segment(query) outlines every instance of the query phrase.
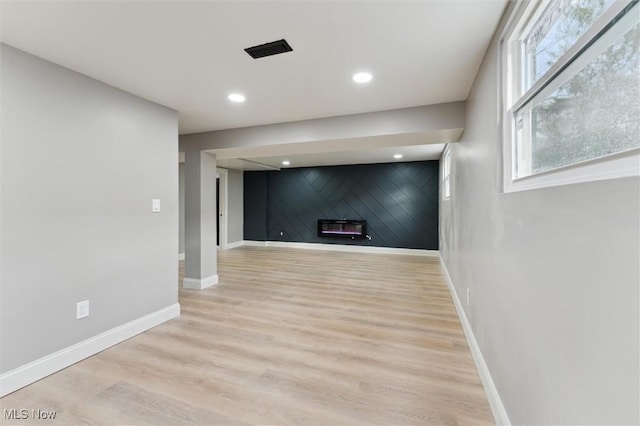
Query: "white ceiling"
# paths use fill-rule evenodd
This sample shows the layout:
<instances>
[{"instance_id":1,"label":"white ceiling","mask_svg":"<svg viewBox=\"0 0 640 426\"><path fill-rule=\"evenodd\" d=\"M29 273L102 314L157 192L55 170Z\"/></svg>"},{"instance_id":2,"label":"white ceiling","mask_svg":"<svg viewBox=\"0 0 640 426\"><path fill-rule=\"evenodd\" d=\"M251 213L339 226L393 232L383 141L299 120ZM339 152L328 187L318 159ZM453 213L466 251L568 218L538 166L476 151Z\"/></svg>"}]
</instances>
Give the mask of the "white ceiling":
<instances>
[{"instance_id":1,"label":"white ceiling","mask_svg":"<svg viewBox=\"0 0 640 426\"><path fill-rule=\"evenodd\" d=\"M283 155L245 159L241 158L231 159L219 159L217 163L219 167L231 169L246 170L277 170L287 168L355 164L364 164L397 162L438 160L446 144L429 144L425 145L398 147L390 147L352 151ZM402 159L395 159L394 154L402 154ZM283 160L290 161L289 165L282 165Z\"/></svg>"},{"instance_id":2,"label":"white ceiling","mask_svg":"<svg viewBox=\"0 0 640 426\"><path fill-rule=\"evenodd\" d=\"M7 44L179 111L180 134L442 103L465 99L507 0L346 1L84 1L2 1L1 40ZM285 38L295 50L290 53L254 60L244 52L243 48ZM351 80L352 73L368 69L375 76L371 83L361 86ZM227 94L234 91L244 92L248 100L242 105L229 103Z\"/></svg>"}]
</instances>

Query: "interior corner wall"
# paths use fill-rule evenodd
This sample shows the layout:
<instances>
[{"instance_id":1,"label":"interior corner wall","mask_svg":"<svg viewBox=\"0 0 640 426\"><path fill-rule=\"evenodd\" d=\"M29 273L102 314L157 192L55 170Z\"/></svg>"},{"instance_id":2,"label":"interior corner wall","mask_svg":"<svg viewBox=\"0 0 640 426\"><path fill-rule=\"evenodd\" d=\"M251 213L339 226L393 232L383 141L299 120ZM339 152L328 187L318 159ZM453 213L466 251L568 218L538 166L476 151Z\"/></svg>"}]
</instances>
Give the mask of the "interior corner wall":
<instances>
[{"instance_id":1,"label":"interior corner wall","mask_svg":"<svg viewBox=\"0 0 640 426\"><path fill-rule=\"evenodd\" d=\"M468 98L465 131L459 143L452 145L452 187L450 200L441 202L441 254L460 300L466 300L466 291L470 288L471 302L464 309L512 424L639 424L639 284L640 186L638 178L617 179L509 193L502 193L502 140L497 110L499 89L498 40L493 39Z\"/></svg>"},{"instance_id":2,"label":"interior corner wall","mask_svg":"<svg viewBox=\"0 0 640 426\"><path fill-rule=\"evenodd\" d=\"M266 218L261 213L253 212L246 204L245 223L245 236L261 240L352 245L438 250L438 161L424 161L285 169L278 171L245 173L245 202L254 203L256 209L266 205ZM366 220L369 239L330 238L317 236L317 219L338 219L339 218Z\"/></svg>"},{"instance_id":3,"label":"interior corner wall","mask_svg":"<svg viewBox=\"0 0 640 426\"><path fill-rule=\"evenodd\" d=\"M178 268L176 260L178 245L178 121L176 112L8 46L1 45L2 184L2 299L0 372L6 372L149 314L174 305L178 302ZM90 316L76 321L76 302L90 300ZM151 213L151 199L161 199L161 213Z\"/></svg>"},{"instance_id":4,"label":"interior corner wall","mask_svg":"<svg viewBox=\"0 0 640 426\"><path fill-rule=\"evenodd\" d=\"M227 244L243 241L244 237L244 194L243 171L233 170L228 170L228 206L227 229Z\"/></svg>"}]
</instances>

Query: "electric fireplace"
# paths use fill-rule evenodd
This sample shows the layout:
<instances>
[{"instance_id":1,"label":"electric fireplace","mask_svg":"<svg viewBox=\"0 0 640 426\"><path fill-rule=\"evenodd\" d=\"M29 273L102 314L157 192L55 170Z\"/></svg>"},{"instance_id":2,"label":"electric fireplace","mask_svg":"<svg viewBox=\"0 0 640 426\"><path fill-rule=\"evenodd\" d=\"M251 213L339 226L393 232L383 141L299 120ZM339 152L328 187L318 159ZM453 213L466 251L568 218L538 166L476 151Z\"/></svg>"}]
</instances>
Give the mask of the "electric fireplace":
<instances>
[{"instance_id":1,"label":"electric fireplace","mask_svg":"<svg viewBox=\"0 0 640 426\"><path fill-rule=\"evenodd\" d=\"M354 238L362 239L366 238L367 232L366 228L367 226L366 220L327 219L318 219L317 227L318 237L330 237L347 238L356 239Z\"/></svg>"}]
</instances>

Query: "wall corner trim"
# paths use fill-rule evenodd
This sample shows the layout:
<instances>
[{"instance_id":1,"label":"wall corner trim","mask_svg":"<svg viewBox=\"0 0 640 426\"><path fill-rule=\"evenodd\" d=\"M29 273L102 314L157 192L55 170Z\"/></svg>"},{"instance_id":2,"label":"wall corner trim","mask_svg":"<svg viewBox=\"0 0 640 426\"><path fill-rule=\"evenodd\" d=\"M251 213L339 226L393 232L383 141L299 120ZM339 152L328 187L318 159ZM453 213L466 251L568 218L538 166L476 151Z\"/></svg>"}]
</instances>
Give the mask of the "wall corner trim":
<instances>
[{"instance_id":1,"label":"wall corner trim","mask_svg":"<svg viewBox=\"0 0 640 426\"><path fill-rule=\"evenodd\" d=\"M456 292L452 281L445 263L441 255L439 257L441 266L459 318L470 350L475 363L489 403L496 425L511 426L510 420L481 351L463 307L462 303Z\"/></svg>"},{"instance_id":2,"label":"wall corner trim","mask_svg":"<svg viewBox=\"0 0 640 426\"><path fill-rule=\"evenodd\" d=\"M266 247L268 242L264 241L244 240L243 240L241 246L258 247Z\"/></svg>"},{"instance_id":3,"label":"wall corner trim","mask_svg":"<svg viewBox=\"0 0 640 426\"><path fill-rule=\"evenodd\" d=\"M231 242L233 243L227 243L226 248L227 249L232 249L244 245L244 241L240 240L242 241Z\"/></svg>"},{"instance_id":4,"label":"wall corner trim","mask_svg":"<svg viewBox=\"0 0 640 426\"><path fill-rule=\"evenodd\" d=\"M180 305L176 303L111 329L92 337L9 371L0 376L0 397L4 396L98 353L108 348L146 331L171 319L180 316Z\"/></svg>"},{"instance_id":5,"label":"wall corner trim","mask_svg":"<svg viewBox=\"0 0 640 426\"><path fill-rule=\"evenodd\" d=\"M202 290L212 286L218 284L219 278L217 274L201 279L188 278L184 278L183 283L183 287L187 289L193 289Z\"/></svg>"},{"instance_id":6,"label":"wall corner trim","mask_svg":"<svg viewBox=\"0 0 640 426\"><path fill-rule=\"evenodd\" d=\"M185 253L179 253L178 256L178 261L186 260L185 259Z\"/></svg>"}]
</instances>

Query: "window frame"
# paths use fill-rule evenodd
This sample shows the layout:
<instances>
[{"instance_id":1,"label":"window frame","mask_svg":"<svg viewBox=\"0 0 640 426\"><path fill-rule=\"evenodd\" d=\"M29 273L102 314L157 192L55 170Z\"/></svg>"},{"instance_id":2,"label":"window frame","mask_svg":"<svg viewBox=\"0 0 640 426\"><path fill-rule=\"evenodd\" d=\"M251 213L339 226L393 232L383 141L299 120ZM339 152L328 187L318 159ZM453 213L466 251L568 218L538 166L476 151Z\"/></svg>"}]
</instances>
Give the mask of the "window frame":
<instances>
[{"instance_id":1,"label":"window frame","mask_svg":"<svg viewBox=\"0 0 640 426\"><path fill-rule=\"evenodd\" d=\"M539 2L517 2L513 7L500 38L498 59L499 73L499 115L502 119L503 163L503 192L511 192L599 180L640 175L640 148L635 148L521 177L516 177L516 163L519 159L515 158L516 112L533 100L536 96L560 77L565 77L560 74L573 63L584 59L583 55L599 38L607 36L606 32L618 22L614 19L624 12L637 15L640 4L637 0L625 0L617 1L609 7L575 43L527 90L523 90L524 80L524 49L522 41L537 24L539 19L554 0L543 0Z\"/></svg>"},{"instance_id":2,"label":"window frame","mask_svg":"<svg viewBox=\"0 0 640 426\"><path fill-rule=\"evenodd\" d=\"M447 144L443 152L442 157L442 196L443 200L449 200L451 197L451 150L449 144Z\"/></svg>"}]
</instances>

